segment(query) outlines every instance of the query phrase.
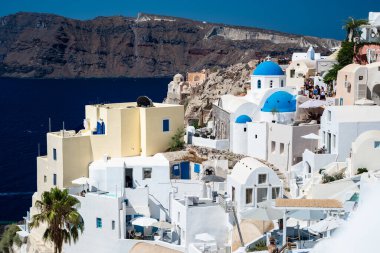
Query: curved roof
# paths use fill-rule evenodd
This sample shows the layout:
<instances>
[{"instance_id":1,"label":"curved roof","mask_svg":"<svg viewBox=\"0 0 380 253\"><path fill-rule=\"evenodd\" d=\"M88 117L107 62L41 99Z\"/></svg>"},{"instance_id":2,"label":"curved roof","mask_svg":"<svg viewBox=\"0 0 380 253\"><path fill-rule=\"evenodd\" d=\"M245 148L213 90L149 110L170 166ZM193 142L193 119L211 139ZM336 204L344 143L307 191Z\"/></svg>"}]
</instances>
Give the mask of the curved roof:
<instances>
[{"instance_id":1,"label":"curved roof","mask_svg":"<svg viewBox=\"0 0 380 253\"><path fill-rule=\"evenodd\" d=\"M237 181L242 184L245 184L252 172L258 168L260 168L264 167L269 169L266 165L255 159L251 157L245 157L236 163L230 175L233 178Z\"/></svg>"},{"instance_id":2,"label":"curved roof","mask_svg":"<svg viewBox=\"0 0 380 253\"><path fill-rule=\"evenodd\" d=\"M253 72L253 75L258 76L277 76L284 75L284 73L280 66L276 63L271 61L265 61L261 63L260 63Z\"/></svg>"},{"instance_id":3,"label":"curved roof","mask_svg":"<svg viewBox=\"0 0 380 253\"><path fill-rule=\"evenodd\" d=\"M221 108L226 111L232 113L234 113L238 108L244 104L251 103L243 97L238 97L228 94L227 95L223 95L221 98Z\"/></svg>"},{"instance_id":4,"label":"curved roof","mask_svg":"<svg viewBox=\"0 0 380 253\"><path fill-rule=\"evenodd\" d=\"M369 130L371 131L367 131L359 135L356 139L352 144L352 150L353 152L357 151L358 148L364 143L368 140L373 140L380 141L380 131L378 130Z\"/></svg>"},{"instance_id":5,"label":"curved roof","mask_svg":"<svg viewBox=\"0 0 380 253\"><path fill-rule=\"evenodd\" d=\"M293 95L285 91L279 91L275 92L267 98L262 108L261 107L261 111L266 112L272 112L274 111L282 113L285 112L295 112L296 110L296 97Z\"/></svg>"},{"instance_id":6,"label":"curved roof","mask_svg":"<svg viewBox=\"0 0 380 253\"><path fill-rule=\"evenodd\" d=\"M249 116L245 115L240 115L240 116L236 118L235 123L244 124L248 122L252 122L252 120Z\"/></svg>"}]
</instances>

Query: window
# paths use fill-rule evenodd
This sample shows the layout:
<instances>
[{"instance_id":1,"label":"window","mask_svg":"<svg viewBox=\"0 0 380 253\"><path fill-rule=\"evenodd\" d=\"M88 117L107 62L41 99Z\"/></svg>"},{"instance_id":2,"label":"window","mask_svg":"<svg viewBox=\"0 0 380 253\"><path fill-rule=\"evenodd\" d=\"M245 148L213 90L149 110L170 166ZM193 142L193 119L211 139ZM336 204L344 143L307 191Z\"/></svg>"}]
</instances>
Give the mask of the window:
<instances>
[{"instance_id":1,"label":"window","mask_svg":"<svg viewBox=\"0 0 380 253\"><path fill-rule=\"evenodd\" d=\"M332 136L332 145L334 149L336 146L336 136L334 133Z\"/></svg>"},{"instance_id":2,"label":"window","mask_svg":"<svg viewBox=\"0 0 380 253\"><path fill-rule=\"evenodd\" d=\"M259 138L258 137L257 133L255 136L255 139Z\"/></svg>"},{"instance_id":3,"label":"window","mask_svg":"<svg viewBox=\"0 0 380 253\"><path fill-rule=\"evenodd\" d=\"M284 143L280 143L280 154L283 154L284 152Z\"/></svg>"},{"instance_id":4,"label":"window","mask_svg":"<svg viewBox=\"0 0 380 253\"><path fill-rule=\"evenodd\" d=\"M200 164L196 163L194 165L194 173L200 173Z\"/></svg>"},{"instance_id":5,"label":"window","mask_svg":"<svg viewBox=\"0 0 380 253\"><path fill-rule=\"evenodd\" d=\"M275 199L280 197L280 187L273 187L272 190L272 199Z\"/></svg>"},{"instance_id":6,"label":"window","mask_svg":"<svg viewBox=\"0 0 380 253\"><path fill-rule=\"evenodd\" d=\"M144 180L147 179L151 178L152 170L152 168L143 168L143 178Z\"/></svg>"},{"instance_id":7,"label":"window","mask_svg":"<svg viewBox=\"0 0 380 253\"><path fill-rule=\"evenodd\" d=\"M270 80L270 88L273 88L273 80Z\"/></svg>"},{"instance_id":8,"label":"window","mask_svg":"<svg viewBox=\"0 0 380 253\"><path fill-rule=\"evenodd\" d=\"M290 71L290 77L293 78L295 77L295 70L293 69L291 70Z\"/></svg>"},{"instance_id":9,"label":"window","mask_svg":"<svg viewBox=\"0 0 380 253\"><path fill-rule=\"evenodd\" d=\"M244 129L244 132L248 131L247 130L246 126Z\"/></svg>"},{"instance_id":10,"label":"window","mask_svg":"<svg viewBox=\"0 0 380 253\"><path fill-rule=\"evenodd\" d=\"M340 98L339 102L339 106L340 104L342 107L343 103L343 98Z\"/></svg>"},{"instance_id":11,"label":"window","mask_svg":"<svg viewBox=\"0 0 380 253\"><path fill-rule=\"evenodd\" d=\"M178 212L177 215L177 220L179 224L180 221L180 212Z\"/></svg>"},{"instance_id":12,"label":"window","mask_svg":"<svg viewBox=\"0 0 380 253\"><path fill-rule=\"evenodd\" d=\"M100 218L96 218L96 228L102 228L102 219Z\"/></svg>"},{"instance_id":13,"label":"window","mask_svg":"<svg viewBox=\"0 0 380 253\"><path fill-rule=\"evenodd\" d=\"M164 119L163 122L163 132L167 132L170 131L169 123L169 119Z\"/></svg>"},{"instance_id":14,"label":"window","mask_svg":"<svg viewBox=\"0 0 380 253\"><path fill-rule=\"evenodd\" d=\"M115 230L115 221L113 219L111 225L112 226L112 230Z\"/></svg>"},{"instance_id":15,"label":"window","mask_svg":"<svg viewBox=\"0 0 380 253\"><path fill-rule=\"evenodd\" d=\"M323 131L322 143L325 144L326 143L325 138L326 140L326 133L327 132Z\"/></svg>"},{"instance_id":16,"label":"window","mask_svg":"<svg viewBox=\"0 0 380 253\"><path fill-rule=\"evenodd\" d=\"M53 148L53 160L57 160L57 152L56 148Z\"/></svg>"},{"instance_id":17,"label":"window","mask_svg":"<svg viewBox=\"0 0 380 253\"><path fill-rule=\"evenodd\" d=\"M258 184L266 184L267 182L267 174L259 174L258 177Z\"/></svg>"},{"instance_id":18,"label":"window","mask_svg":"<svg viewBox=\"0 0 380 253\"><path fill-rule=\"evenodd\" d=\"M257 88L260 89L261 89L261 80L258 80L257 84Z\"/></svg>"},{"instance_id":19,"label":"window","mask_svg":"<svg viewBox=\"0 0 380 253\"><path fill-rule=\"evenodd\" d=\"M274 153L275 151L276 144L275 141L271 141L271 152Z\"/></svg>"},{"instance_id":20,"label":"window","mask_svg":"<svg viewBox=\"0 0 380 253\"><path fill-rule=\"evenodd\" d=\"M232 196L231 197L232 201L235 201L235 187L232 187Z\"/></svg>"},{"instance_id":21,"label":"window","mask_svg":"<svg viewBox=\"0 0 380 253\"><path fill-rule=\"evenodd\" d=\"M374 148L379 149L380 147L380 141L375 141L374 144Z\"/></svg>"},{"instance_id":22,"label":"window","mask_svg":"<svg viewBox=\"0 0 380 253\"><path fill-rule=\"evenodd\" d=\"M281 87L284 87L284 80L281 80Z\"/></svg>"},{"instance_id":23,"label":"window","mask_svg":"<svg viewBox=\"0 0 380 253\"><path fill-rule=\"evenodd\" d=\"M328 116L327 114L328 118L327 117L328 121L331 121L331 111L328 111Z\"/></svg>"},{"instance_id":24,"label":"window","mask_svg":"<svg viewBox=\"0 0 380 253\"><path fill-rule=\"evenodd\" d=\"M53 185L57 185L57 175L55 174L53 174Z\"/></svg>"},{"instance_id":25,"label":"window","mask_svg":"<svg viewBox=\"0 0 380 253\"><path fill-rule=\"evenodd\" d=\"M246 204L250 204L254 203L252 201L252 197L253 189L251 188L247 188L246 191Z\"/></svg>"},{"instance_id":26,"label":"window","mask_svg":"<svg viewBox=\"0 0 380 253\"><path fill-rule=\"evenodd\" d=\"M378 71L380 71L380 65L378 68Z\"/></svg>"},{"instance_id":27,"label":"window","mask_svg":"<svg viewBox=\"0 0 380 253\"><path fill-rule=\"evenodd\" d=\"M363 80L363 76L359 76L359 80Z\"/></svg>"},{"instance_id":28,"label":"window","mask_svg":"<svg viewBox=\"0 0 380 253\"><path fill-rule=\"evenodd\" d=\"M266 188L257 188L257 203L263 202L267 200L268 189Z\"/></svg>"},{"instance_id":29,"label":"window","mask_svg":"<svg viewBox=\"0 0 380 253\"><path fill-rule=\"evenodd\" d=\"M44 175L44 180L45 184L47 181L47 177L48 176Z\"/></svg>"}]
</instances>

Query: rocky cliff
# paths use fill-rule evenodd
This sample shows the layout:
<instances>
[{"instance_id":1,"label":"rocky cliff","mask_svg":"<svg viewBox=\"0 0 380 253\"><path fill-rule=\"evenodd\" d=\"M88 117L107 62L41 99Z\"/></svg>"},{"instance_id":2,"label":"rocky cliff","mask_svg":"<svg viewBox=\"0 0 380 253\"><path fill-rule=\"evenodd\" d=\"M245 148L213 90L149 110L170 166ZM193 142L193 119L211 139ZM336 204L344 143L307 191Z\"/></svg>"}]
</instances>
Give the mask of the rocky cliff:
<instances>
[{"instance_id":1,"label":"rocky cliff","mask_svg":"<svg viewBox=\"0 0 380 253\"><path fill-rule=\"evenodd\" d=\"M312 45L320 52L325 52L330 48L337 46L339 42L335 40L296 35L254 28L231 26L201 22L179 18L140 14L138 18L116 17L101 17L85 21L75 20L54 15L33 13L18 13L10 16L0 17L0 76L15 77L57 78L96 77L145 77L168 76L178 72L182 72L217 66L224 67L241 62L245 62L265 56L269 54L273 56L288 56L294 51L304 51L306 47Z\"/></svg>"}]
</instances>

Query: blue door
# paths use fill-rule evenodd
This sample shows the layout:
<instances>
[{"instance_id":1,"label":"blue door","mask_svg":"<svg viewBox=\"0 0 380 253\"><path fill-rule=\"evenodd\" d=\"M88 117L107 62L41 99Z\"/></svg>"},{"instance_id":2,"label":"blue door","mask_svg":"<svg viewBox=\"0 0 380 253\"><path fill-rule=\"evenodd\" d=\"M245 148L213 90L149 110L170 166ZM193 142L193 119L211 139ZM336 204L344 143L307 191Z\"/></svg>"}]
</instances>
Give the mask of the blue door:
<instances>
[{"instance_id":1,"label":"blue door","mask_svg":"<svg viewBox=\"0 0 380 253\"><path fill-rule=\"evenodd\" d=\"M181 174L181 179L190 179L190 169L189 162L183 162L180 164Z\"/></svg>"}]
</instances>

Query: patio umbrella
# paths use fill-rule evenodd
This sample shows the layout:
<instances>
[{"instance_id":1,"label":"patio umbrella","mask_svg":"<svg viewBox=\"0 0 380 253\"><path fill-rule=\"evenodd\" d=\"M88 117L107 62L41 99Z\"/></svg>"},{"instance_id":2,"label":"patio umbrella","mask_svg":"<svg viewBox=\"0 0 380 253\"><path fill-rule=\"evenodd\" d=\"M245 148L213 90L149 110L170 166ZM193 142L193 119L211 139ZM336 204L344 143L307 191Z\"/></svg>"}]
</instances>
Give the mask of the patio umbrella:
<instances>
[{"instance_id":1,"label":"patio umbrella","mask_svg":"<svg viewBox=\"0 0 380 253\"><path fill-rule=\"evenodd\" d=\"M249 219L266 221L270 221L279 219L283 218L284 212L270 207L259 207L257 208L252 208L246 209L240 212L240 214L242 219Z\"/></svg>"},{"instance_id":2,"label":"patio umbrella","mask_svg":"<svg viewBox=\"0 0 380 253\"><path fill-rule=\"evenodd\" d=\"M327 232L337 228L341 226L345 221L339 218L330 216L323 220L310 226L308 229L309 232L316 234Z\"/></svg>"},{"instance_id":3,"label":"patio umbrella","mask_svg":"<svg viewBox=\"0 0 380 253\"><path fill-rule=\"evenodd\" d=\"M213 175L206 175L202 177L201 180L207 182L224 182L225 180L225 178L219 176Z\"/></svg>"},{"instance_id":4,"label":"patio umbrella","mask_svg":"<svg viewBox=\"0 0 380 253\"><path fill-rule=\"evenodd\" d=\"M144 227L149 227L153 226L153 224L157 222L157 220L149 217L139 217L131 221L132 225L134 225Z\"/></svg>"},{"instance_id":5,"label":"patio umbrella","mask_svg":"<svg viewBox=\"0 0 380 253\"><path fill-rule=\"evenodd\" d=\"M324 106L328 103L327 102L323 100L317 100L311 99L313 100L308 100L300 105L299 107L304 109L317 108Z\"/></svg>"},{"instance_id":6,"label":"patio umbrella","mask_svg":"<svg viewBox=\"0 0 380 253\"><path fill-rule=\"evenodd\" d=\"M298 210L292 211L287 214L287 216L300 220L310 221L313 220L319 220L324 219L326 215L325 215L323 211L319 210L310 210L304 209L306 210Z\"/></svg>"},{"instance_id":7,"label":"patio umbrella","mask_svg":"<svg viewBox=\"0 0 380 253\"><path fill-rule=\"evenodd\" d=\"M215 241L215 237L214 237L211 235L207 233L200 233L202 234L197 234L195 235L195 239L201 241L206 242L210 242Z\"/></svg>"},{"instance_id":8,"label":"patio umbrella","mask_svg":"<svg viewBox=\"0 0 380 253\"><path fill-rule=\"evenodd\" d=\"M159 222L155 222L151 225L154 227L156 227L160 229L170 229L174 226L172 224L165 221L157 221Z\"/></svg>"},{"instance_id":9,"label":"patio umbrella","mask_svg":"<svg viewBox=\"0 0 380 253\"><path fill-rule=\"evenodd\" d=\"M92 185L97 183L93 180L89 178L85 177L81 177L79 178L78 178L72 181L72 184L79 185L91 184Z\"/></svg>"},{"instance_id":10,"label":"patio umbrella","mask_svg":"<svg viewBox=\"0 0 380 253\"><path fill-rule=\"evenodd\" d=\"M300 137L302 138L312 140L319 140L321 139L319 135L313 133L309 133L311 134L308 134Z\"/></svg>"},{"instance_id":11,"label":"patio umbrella","mask_svg":"<svg viewBox=\"0 0 380 253\"><path fill-rule=\"evenodd\" d=\"M361 98L363 99L356 100L354 104L357 105L375 105L375 102L372 100L367 99L365 98Z\"/></svg>"}]
</instances>

